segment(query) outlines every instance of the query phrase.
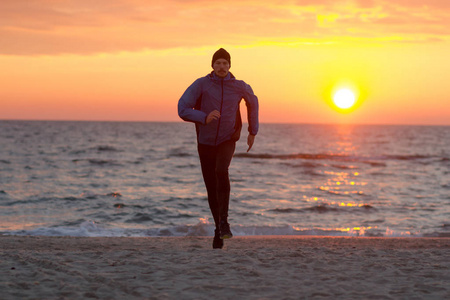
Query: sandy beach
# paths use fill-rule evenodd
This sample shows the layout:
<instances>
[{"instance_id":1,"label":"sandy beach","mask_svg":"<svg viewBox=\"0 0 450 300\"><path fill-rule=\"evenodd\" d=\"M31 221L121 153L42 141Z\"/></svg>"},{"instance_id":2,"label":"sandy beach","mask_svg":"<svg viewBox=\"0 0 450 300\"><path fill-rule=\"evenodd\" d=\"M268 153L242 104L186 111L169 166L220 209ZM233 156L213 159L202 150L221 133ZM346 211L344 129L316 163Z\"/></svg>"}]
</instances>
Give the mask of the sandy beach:
<instances>
[{"instance_id":1,"label":"sandy beach","mask_svg":"<svg viewBox=\"0 0 450 300\"><path fill-rule=\"evenodd\" d=\"M236 237L226 242L223 250L211 250L211 237L92 238L60 237L0 236L0 299L325 299L450 299L450 238L367 238L270 236L258 237Z\"/></svg>"}]
</instances>

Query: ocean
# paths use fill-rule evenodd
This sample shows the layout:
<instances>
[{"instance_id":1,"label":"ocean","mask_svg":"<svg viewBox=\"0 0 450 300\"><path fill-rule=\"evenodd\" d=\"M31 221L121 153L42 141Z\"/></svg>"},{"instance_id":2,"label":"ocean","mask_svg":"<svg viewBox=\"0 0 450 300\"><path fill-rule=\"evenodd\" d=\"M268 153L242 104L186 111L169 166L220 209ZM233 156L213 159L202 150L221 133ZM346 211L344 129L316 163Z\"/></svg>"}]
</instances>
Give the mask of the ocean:
<instances>
[{"instance_id":1,"label":"ocean","mask_svg":"<svg viewBox=\"0 0 450 300\"><path fill-rule=\"evenodd\" d=\"M231 193L229 219L234 235L394 236L409 237L450 237L450 126L328 125L286 124L261 124L253 149L247 153L245 124L230 167ZM213 236L214 225L208 206L197 153L195 132L193 123L30 121L0 121L0 234L60 236Z\"/></svg>"}]
</instances>

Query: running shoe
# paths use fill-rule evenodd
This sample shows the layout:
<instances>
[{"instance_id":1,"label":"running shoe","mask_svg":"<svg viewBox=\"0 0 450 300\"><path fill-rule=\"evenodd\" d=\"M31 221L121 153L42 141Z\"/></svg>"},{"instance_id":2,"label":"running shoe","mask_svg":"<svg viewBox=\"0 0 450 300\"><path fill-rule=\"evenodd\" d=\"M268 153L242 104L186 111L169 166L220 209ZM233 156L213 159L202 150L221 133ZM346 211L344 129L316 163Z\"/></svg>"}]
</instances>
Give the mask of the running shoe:
<instances>
[{"instance_id":1,"label":"running shoe","mask_svg":"<svg viewBox=\"0 0 450 300\"><path fill-rule=\"evenodd\" d=\"M220 235L220 230L218 229L216 229L213 241L213 249L222 249L224 244L224 242Z\"/></svg>"},{"instance_id":2,"label":"running shoe","mask_svg":"<svg viewBox=\"0 0 450 300\"><path fill-rule=\"evenodd\" d=\"M233 237L233 235L230 229L230 227L229 223L225 222L221 222L220 225L220 239L228 239Z\"/></svg>"}]
</instances>

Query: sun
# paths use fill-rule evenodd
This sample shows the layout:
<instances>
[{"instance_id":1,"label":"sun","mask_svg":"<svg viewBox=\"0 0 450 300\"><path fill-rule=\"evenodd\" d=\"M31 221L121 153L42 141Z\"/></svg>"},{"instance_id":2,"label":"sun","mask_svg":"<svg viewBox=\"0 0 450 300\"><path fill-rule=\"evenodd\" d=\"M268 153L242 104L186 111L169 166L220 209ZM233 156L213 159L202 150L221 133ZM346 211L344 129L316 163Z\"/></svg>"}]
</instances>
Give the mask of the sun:
<instances>
[{"instance_id":1,"label":"sun","mask_svg":"<svg viewBox=\"0 0 450 300\"><path fill-rule=\"evenodd\" d=\"M340 89L334 94L333 99L334 104L339 108L343 109L347 109L352 107L355 104L356 100L355 94L349 89L345 88L341 89Z\"/></svg>"}]
</instances>

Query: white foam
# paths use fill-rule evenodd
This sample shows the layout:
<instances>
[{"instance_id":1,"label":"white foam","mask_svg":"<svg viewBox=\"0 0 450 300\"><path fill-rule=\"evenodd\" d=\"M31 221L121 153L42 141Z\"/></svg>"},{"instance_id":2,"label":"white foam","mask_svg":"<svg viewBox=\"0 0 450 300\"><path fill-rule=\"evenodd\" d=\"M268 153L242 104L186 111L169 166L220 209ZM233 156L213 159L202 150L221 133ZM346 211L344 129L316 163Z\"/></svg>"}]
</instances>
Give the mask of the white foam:
<instances>
[{"instance_id":1,"label":"white foam","mask_svg":"<svg viewBox=\"0 0 450 300\"><path fill-rule=\"evenodd\" d=\"M3 234L14 235L47 236L64 236L87 237L134 237L169 236L214 236L214 225L204 220L200 220L200 222L194 225L183 225L160 228L112 228L90 221L84 222L77 227L62 227L40 228L29 230L11 231L3 232ZM349 230L305 228L301 229L290 226L251 226L233 225L232 229L234 236L258 236L281 235L327 236L378 236L401 237L416 237L422 235L399 232L389 229L385 232L377 231L365 231Z\"/></svg>"}]
</instances>

